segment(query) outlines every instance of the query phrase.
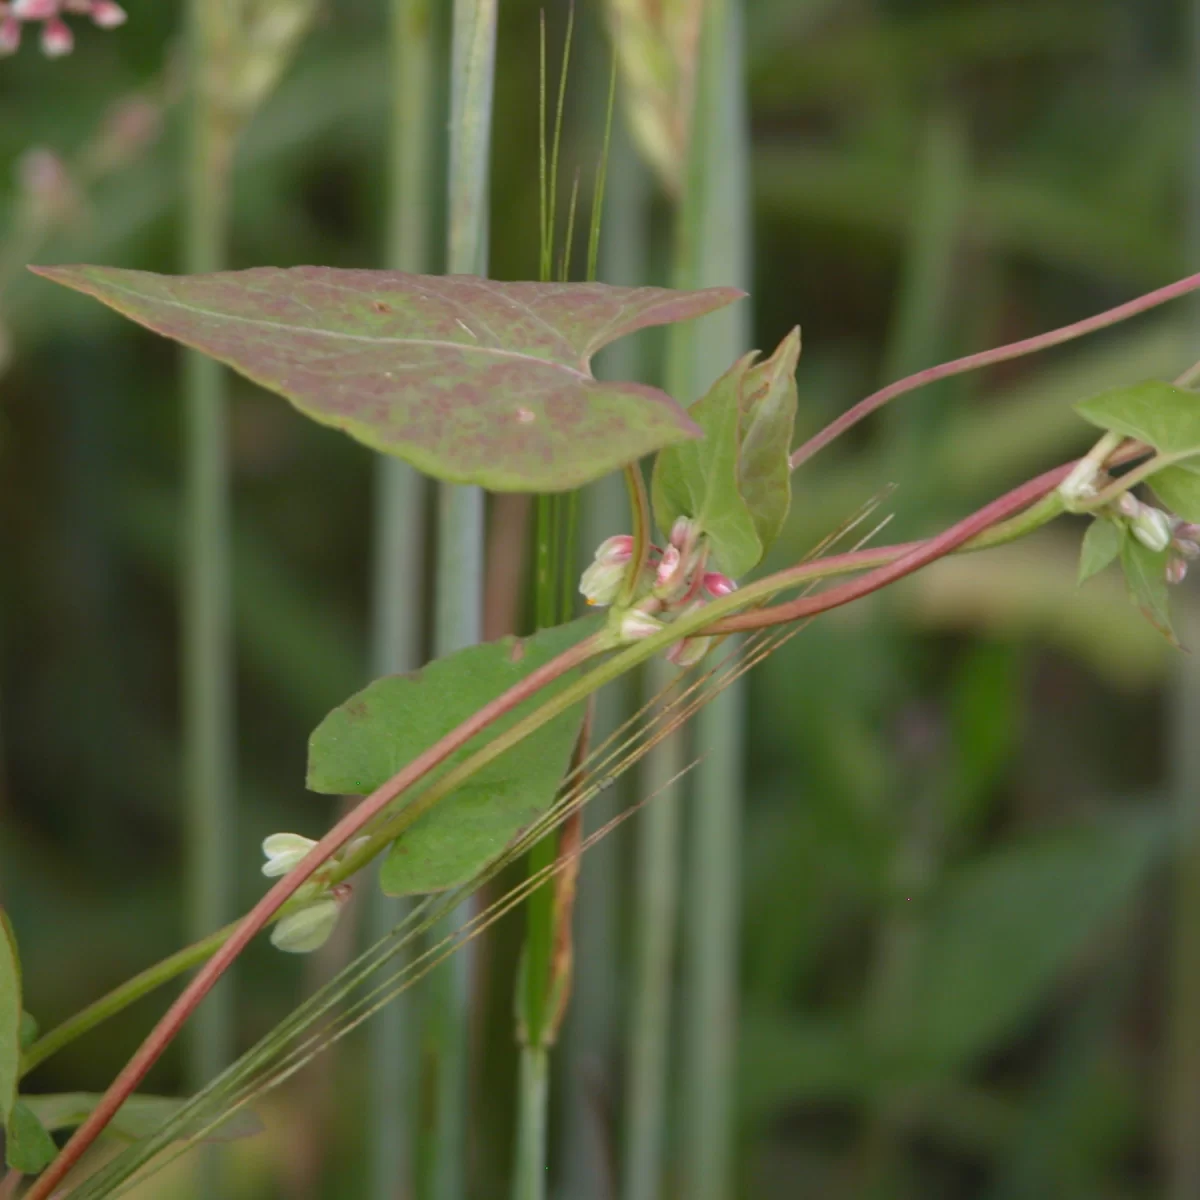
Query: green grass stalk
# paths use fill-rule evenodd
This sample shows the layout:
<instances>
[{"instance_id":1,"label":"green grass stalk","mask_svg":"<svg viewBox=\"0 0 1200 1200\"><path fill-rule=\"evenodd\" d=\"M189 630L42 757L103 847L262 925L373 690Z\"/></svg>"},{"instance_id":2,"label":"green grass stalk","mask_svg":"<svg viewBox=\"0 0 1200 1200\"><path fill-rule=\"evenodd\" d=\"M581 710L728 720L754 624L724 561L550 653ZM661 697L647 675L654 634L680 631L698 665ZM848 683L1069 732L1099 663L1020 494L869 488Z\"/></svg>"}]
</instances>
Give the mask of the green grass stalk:
<instances>
[{"instance_id":1,"label":"green grass stalk","mask_svg":"<svg viewBox=\"0 0 1200 1200\"><path fill-rule=\"evenodd\" d=\"M452 12L449 161L447 187L447 274L487 274L490 143L498 0L454 0ZM464 1194L468 1092L469 1006L471 955L459 953L434 978L426 995L431 1004L425 1042L435 1069L432 1151L418 1189L424 1200L458 1200ZM434 653L439 657L476 642L481 637L484 551L484 494L476 487L441 485L438 490L434 633ZM461 924L467 914L461 909L449 922Z\"/></svg>"},{"instance_id":2,"label":"green grass stalk","mask_svg":"<svg viewBox=\"0 0 1200 1200\"><path fill-rule=\"evenodd\" d=\"M1174 902L1168 965L1167 1026L1164 1049L1161 1147L1164 1160L1165 1200L1183 1200L1200 1194L1200 1022L1200 743L1195 734L1200 714L1200 666L1193 655L1184 655L1176 662L1170 699L1168 754L1168 782L1180 832L1174 855ZM1200 0L1193 0L1189 7L1192 70L1191 123L1194 139L1200 134L1200 51ZM1192 149L1190 199L1186 231L1186 250L1192 262L1200 258L1200 149ZM1195 647L1200 628L1180 628L1182 643ZM1192 318L1200 317L1200 306L1192 302Z\"/></svg>"},{"instance_id":3,"label":"green grass stalk","mask_svg":"<svg viewBox=\"0 0 1200 1200\"><path fill-rule=\"evenodd\" d=\"M231 866L234 856L233 668L229 610L230 531L225 368L210 358L190 351L184 358L186 564L183 585L183 726L185 789L185 832L186 928L191 938L202 938L231 919L238 912ZM229 218L229 184L234 135L216 86L234 34L229 5L193 0L188 8L189 110L183 268L189 273L211 272L223 268ZM233 980L225 978L200 1012L186 1042L188 1088L196 1091L228 1064L233 1052ZM203 1168L206 1191L217 1193L215 1151L208 1149Z\"/></svg>"},{"instance_id":4,"label":"green grass stalk","mask_svg":"<svg viewBox=\"0 0 1200 1200\"><path fill-rule=\"evenodd\" d=\"M389 13L391 52L391 92L388 213L386 259L388 267L422 274L431 268L428 251L434 195L432 136L435 113L433 101L434 27L431 0L390 0ZM422 587L426 486L420 473L403 461L382 455L377 462L373 602L372 666L374 675L407 672L420 665L423 628ZM414 1145L410 1134L415 1110L418 1049L411 998L402 993L367 1028L368 1148L368 1197L381 1200L412 1192ZM374 887L367 902L368 939L373 944L403 920L409 906Z\"/></svg>"},{"instance_id":5,"label":"green grass stalk","mask_svg":"<svg viewBox=\"0 0 1200 1200\"><path fill-rule=\"evenodd\" d=\"M684 927L683 1030L680 1172L684 1193L695 1200L719 1200L731 1194L733 1150L733 1072L736 1038L740 839L743 780L744 680L738 679L717 694L697 715L694 734L701 759L695 773L695 802L688 816ZM687 189L682 212L683 244L692 246L694 258L678 263L682 286L734 285L750 291L752 225L748 184L750 176L750 133L744 73L741 0L708 0L705 8ZM748 347L749 311L739 304L712 316L688 347L691 394L698 394Z\"/></svg>"},{"instance_id":6,"label":"green grass stalk","mask_svg":"<svg viewBox=\"0 0 1200 1200\"><path fill-rule=\"evenodd\" d=\"M617 929L620 915L620 831L598 842L585 856L580 871L575 933L575 985L562 1039L562 1194L574 1200L608 1200L613 1195L611 1149L600 1097L612 1084L609 1066L615 1049L620 990ZM606 228L603 245L589 250L589 260L599 263L599 276L609 283L634 286L644 282L649 246L650 180L622 121L613 124L605 206ZM588 559L592 550L610 535L630 532L629 505L622 477L614 474L584 490L581 519L582 558ZM644 343L637 337L625 338L601 353L598 370L602 376L615 379L644 378ZM628 688L611 687L596 696L595 741L601 745L629 714ZM606 825L620 810L627 790L623 776L585 806L585 836Z\"/></svg>"},{"instance_id":7,"label":"green grass stalk","mask_svg":"<svg viewBox=\"0 0 1200 1200\"><path fill-rule=\"evenodd\" d=\"M628 1049L622 1173L622 1200L659 1200L663 1192L666 1138L667 1082L679 895L682 788L677 780L685 765L686 744L681 730L664 738L646 757L639 781L640 792L656 797L639 815L634 886L634 953L627 1044ZM669 687L678 672L660 656L647 665L647 688L654 695Z\"/></svg>"}]
</instances>

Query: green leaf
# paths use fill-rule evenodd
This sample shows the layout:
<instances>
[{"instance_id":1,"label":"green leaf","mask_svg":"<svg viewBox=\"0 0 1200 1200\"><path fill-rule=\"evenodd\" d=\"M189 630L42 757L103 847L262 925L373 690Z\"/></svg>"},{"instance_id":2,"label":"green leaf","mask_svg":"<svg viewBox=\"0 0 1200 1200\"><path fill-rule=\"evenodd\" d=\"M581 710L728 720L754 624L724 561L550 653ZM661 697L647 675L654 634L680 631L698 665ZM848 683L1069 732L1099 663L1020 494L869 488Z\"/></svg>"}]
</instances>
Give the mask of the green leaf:
<instances>
[{"instance_id":1,"label":"green leaf","mask_svg":"<svg viewBox=\"0 0 1200 1200\"><path fill-rule=\"evenodd\" d=\"M1174 455L1200 453L1200 395L1161 381L1150 381L1141 384L1114 389L1077 404L1076 411L1098 427L1143 441L1162 453Z\"/></svg>"},{"instance_id":2,"label":"green leaf","mask_svg":"<svg viewBox=\"0 0 1200 1200\"><path fill-rule=\"evenodd\" d=\"M1153 551L1142 544L1136 537L1127 536L1121 545L1120 556L1131 598L1154 627L1160 631L1173 645L1179 645L1171 622L1169 604L1169 586L1166 579L1166 569L1169 556L1169 551Z\"/></svg>"},{"instance_id":3,"label":"green leaf","mask_svg":"<svg viewBox=\"0 0 1200 1200\"><path fill-rule=\"evenodd\" d=\"M26 1175L36 1175L46 1167L57 1154L57 1148L53 1140L27 1100L19 1098L14 1105L5 1128L6 1140L6 1162L9 1167Z\"/></svg>"},{"instance_id":4,"label":"green leaf","mask_svg":"<svg viewBox=\"0 0 1200 1200\"><path fill-rule=\"evenodd\" d=\"M308 417L343 430L372 448L399 456L437 478L504 491L558 491L577 487L664 446L699 433L680 405L660 390L637 383L596 381L589 366L593 354L612 341L641 329L700 316L730 303L743 294L729 287L683 292L654 288L619 288L601 284L503 283L468 276L430 277L402 273L309 267L267 268L185 277L85 265L34 269L46 278L91 295L147 327L224 362L255 382L286 397Z\"/></svg>"},{"instance_id":5,"label":"green leaf","mask_svg":"<svg viewBox=\"0 0 1200 1200\"><path fill-rule=\"evenodd\" d=\"M1128 904L1162 840L1162 824L1141 820L1124 820L1097 828L1048 838L995 853L977 865L960 870L934 898L932 917L914 974L917 981L911 1021L903 1027L909 1053L924 1062L949 1067L985 1051L1025 1021L1093 936Z\"/></svg>"},{"instance_id":6,"label":"green leaf","mask_svg":"<svg viewBox=\"0 0 1200 1200\"><path fill-rule=\"evenodd\" d=\"M591 617L543 631L527 639L510 638L465 649L436 661L415 674L378 679L327 716L310 739L308 787L331 795L369 793L490 700L599 628L602 618ZM575 706L496 758L422 817L395 843L381 871L383 890L395 895L439 891L467 881L498 854L551 803L569 762L582 717L582 706ZM556 694L569 680L569 675L539 692L463 747L431 776L435 779Z\"/></svg>"},{"instance_id":7,"label":"green leaf","mask_svg":"<svg viewBox=\"0 0 1200 1200\"><path fill-rule=\"evenodd\" d=\"M716 566L735 580L759 563L764 552L752 515L739 487L740 425L743 387L756 354L752 352L737 361L688 412L703 432L702 440L663 449L655 460L652 483L655 518L665 535L679 516L690 517L709 540Z\"/></svg>"},{"instance_id":8,"label":"green leaf","mask_svg":"<svg viewBox=\"0 0 1200 1200\"><path fill-rule=\"evenodd\" d=\"M153 1134L179 1111L188 1100L181 1098L139 1094L132 1096L123 1103L106 1128L106 1133L128 1141L134 1141ZM79 1092L26 1096L21 1098L44 1127L51 1132L73 1128L83 1123L102 1098L101 1094ZM227 1141L253 1136L262 1131L262 1123L251 1110L243 1108L234 1112L204 1136L204 1141ZM186 1125L178 1135L180 1139L192 1136Z\"/></svg>"},{"instance_id":9,"label":"green leaf","mask_svg":"<svg viewBox=\"0 0 1200 1200\"><path fill-rule=\"evenodd\" d=\"M20 1017L19 1036L20 1049L24 1051L36 1041L40 1030L39 1022L29 1013L23 1010Z\"/></svg>"},{"instance_id":10,"label":"green leaf","mask_svg":"<svg viewBox=\"0 0 1200 1200\"><path fill-rule=\"evenodd\" d=\"M783 526L790 506L792 473L789 461L798 400L795 374L801 348L800 331L796 327L781 343L771 358L750 368L746 376L742 397L741 442L739 473L741 494L749 510L764 554L769 550Z\"/></svg>"},{"instance_id":11,"label":"green leaf","mask_svg":"<svg viewBox=\"0 0 1200 1200\"><path fill-rule=\"evenodd\" d=\"M1167 508L1189 522L1200 522L1200 461L1193 459L1163 469L1150 476L1149 484Z\"/></svg>"},{"instance_id":12,"label":"green leaf","mask_svg":"<svg viewBox=\"0 0 1200 1200\"><path fill-rule=\"evenodd\" d=\"M0 908L0 1126L7 1124L17 1097L20 1074L22 994L21 970L16 938L7 914Z\"/></svg>"},{"instance_id":13,"label":"green leaf","mask_svg":"<svg viewBox=\"0 0 1200 1200\"><path fill-rule=\"evenodd\" d=\"M1122 543L1128 534L1124 527L1105 517L1097 517L1089 525L1082 541L1077 583L1081 584L1110 565L1119 556Z\"/></svg>"}]
</instances>

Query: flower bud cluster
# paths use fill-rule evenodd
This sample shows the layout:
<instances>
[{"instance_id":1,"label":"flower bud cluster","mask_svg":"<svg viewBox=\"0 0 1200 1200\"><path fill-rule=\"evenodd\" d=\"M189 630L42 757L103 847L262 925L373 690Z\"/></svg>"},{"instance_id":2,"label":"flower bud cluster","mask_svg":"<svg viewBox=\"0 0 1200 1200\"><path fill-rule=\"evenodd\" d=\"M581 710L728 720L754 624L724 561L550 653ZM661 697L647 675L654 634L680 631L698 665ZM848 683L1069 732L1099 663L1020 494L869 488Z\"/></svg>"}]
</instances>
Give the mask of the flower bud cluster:
<instances>
[{"instance_id":1,"label":"flower bud cluster","mask_svg":"<svg viewBox=\"0 0 1200 1200\"><path fill-rule=\"evenodd\" d=\"M294 893L299 906L276 923L271 935L271 942L280 950L292 953L306 953L317 949L325 943L335 927L341 908L351 895L350 884L333 885L331 879L334 869L369 839L359 838L350 842L341 853L325 863ZM317 844L314 840L298 834L283 832L270 835L263 841L262 847L266 860L262 868L263 875L269 878L285 875L300 863Z\"/></svg>"},{"instance_id":2,"label":"flower bud cluster","mask_svg":"<svg viewBox=\"0 0 1200 1200\"><path fill-rule=\"evenodd\" d=\"M1187 575L1189 562L1200 557L1200 525L1185 522L1179 517L1139 500L1127 491L1112 505L1117 514L1127 519L1132 535L1147 548L1157 553L1170 551L1165 571L1167 582L1171 584L1181 584Z\"/></svg>"},{"instance_id":3,"label":"flower bud cluster","mask_svg":"<svg viewBox=\"0 0 1200 1200\"><path fill-rule=\"evenodd\" d=\"M41 25L40 46L44 55L53 59L70 54L74 46L74 37L70 27L62 17L67 14L86 16L99 28L112 29L121 25L128 19L125 10L113 0L0 0L0 55L11 55L20 48L23 23L37 23Z\"/></svg>"},{"instance_id":4,"label":"flower bud cluster","mask_svg":"<svg viewBox=\"0 0 1200 1200\"><path fill-rule=\"evenodd\" d=\"M665 548L652 545L636 585L631 606L620 615L619 630L622 641L631 642L654 636L681 615L693 613L713 598L729 595L737 585L722 573L704 570L708 553L707 544L687 518L677 519ZM626 534L607 539L598 547L592 564L583 573L579 589L590 605L609 606L618 599L633 555L634 539ZM668 661L685 668L701 660L710 648L713 638L697 637L677 641L665 652Z\"/></svg>"}]
</instances>

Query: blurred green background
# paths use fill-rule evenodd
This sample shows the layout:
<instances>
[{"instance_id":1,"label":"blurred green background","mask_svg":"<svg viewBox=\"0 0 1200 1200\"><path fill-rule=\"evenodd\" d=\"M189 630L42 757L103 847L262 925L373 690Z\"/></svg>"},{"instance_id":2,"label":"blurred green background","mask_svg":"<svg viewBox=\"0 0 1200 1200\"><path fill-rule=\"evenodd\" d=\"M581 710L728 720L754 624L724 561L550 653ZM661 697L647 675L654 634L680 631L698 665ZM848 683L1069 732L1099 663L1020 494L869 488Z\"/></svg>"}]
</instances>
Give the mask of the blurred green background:
<instances>
[{"instance_id":1,"label":"blurred green background","mask_svg":"<svg viewBox=\"0 0 1200 1200\"><path fill-rule=\"evenodd\" d=\"M739 1197L1120 1199L1200 1196L1191 1143L1200 1141L1200 894L1195 818L1200 805L1200 668L1141 622L1114 575L1074 588L1079 526L1066 521L1021 545L943 564L855 608L820 619L752 674L750 688L737 1111ZM173 346L23 271L23 263L85 260L167 271L179 268L178 6L130 3L130 23L113 34L81 29L74 55L49 63L30 45L0 66L0 309L7 359L0 387L0 894L22 940L28 1004L45 1029L181 942L177 604L181 445L178 356ZM747 0L755 247L754 344L770 349L793 323L802 324L801 436L888 378L1073 320L1186 274L1200 262L1200 6L1175 0ZM307 732L366 678L373 465L368 452L240 380L232 383L240 828L233 855L247 905L261 892L258 841L275 829L322 830L333 809L302 788ZM1061 350L910 395L803 469L777 562L796 558L889 483L887 541L928 533L1089 444L1069 402L1120 382L1175 375L1200 355L1200 321L1185 302ZM231 264L379 266L384 226L384 11L378 0L329 0L295 63L243 137L235 169ZM353 1196L360 1167L361 1045L265 1101L266 1135L235 1147L237 1197ZM537 3L502 3L493 178L492 274L525 279L537 273ZM511 967L521 929L511 920L489 939L480 1002L488 1038L474 1086L471 1195L506 1196L511 1122ZM97 1089L109 1080L165 1001L155 996L58 1055L32 1079L37 1090ZM236 973L239 1041L248 1046L310 986L315 968L257 946ZM599 1122L616 1121L620 1062L601 1047L588 1059ZM661 197L642 283L663 279L670 229ZM579 44L582 79L608 61L594 12ZM1184 641L1200 642L1197 597L1177 591ZM179 1060L168 1055L152 1081L159 1091L179 1086ZM179 1173L144 1194L187 1194ZM619 1022L620 959L607 978ZM562 29L566 5L547 4L549 28Z\"/></svg>"}]
</instances>

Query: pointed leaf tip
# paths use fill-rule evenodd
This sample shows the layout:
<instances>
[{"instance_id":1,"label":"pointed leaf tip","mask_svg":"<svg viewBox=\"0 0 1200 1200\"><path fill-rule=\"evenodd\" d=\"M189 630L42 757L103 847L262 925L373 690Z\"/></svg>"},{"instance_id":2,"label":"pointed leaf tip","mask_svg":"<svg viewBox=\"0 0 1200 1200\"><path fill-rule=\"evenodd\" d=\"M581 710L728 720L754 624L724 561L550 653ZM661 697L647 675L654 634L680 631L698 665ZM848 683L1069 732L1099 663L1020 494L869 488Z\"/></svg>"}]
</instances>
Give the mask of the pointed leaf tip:
<instances>
[{"instance_id":1,"label":"pointed leaf tip","mask_svg":"<svg viewBox=\"0 0 1200 1200\"><path fill-rule=\"evenodd\" d=\"M505 283L468 276L431 277L404 273L311 267L267 268L180 277L89 265L30 266L34 274L92 296L142 325L224 362L251 380L286 397L306 415L446 481L477 484L494 490L555 491L578 487L657 449L700 436L700 429L675 400L660 390L640 383L599 381L591 374L590 359L602 347L637 330L705 315L745 296L737 288L711 288L688 292L657 288L620 288L603 284Z\"/></svg>"}]
</instances>

